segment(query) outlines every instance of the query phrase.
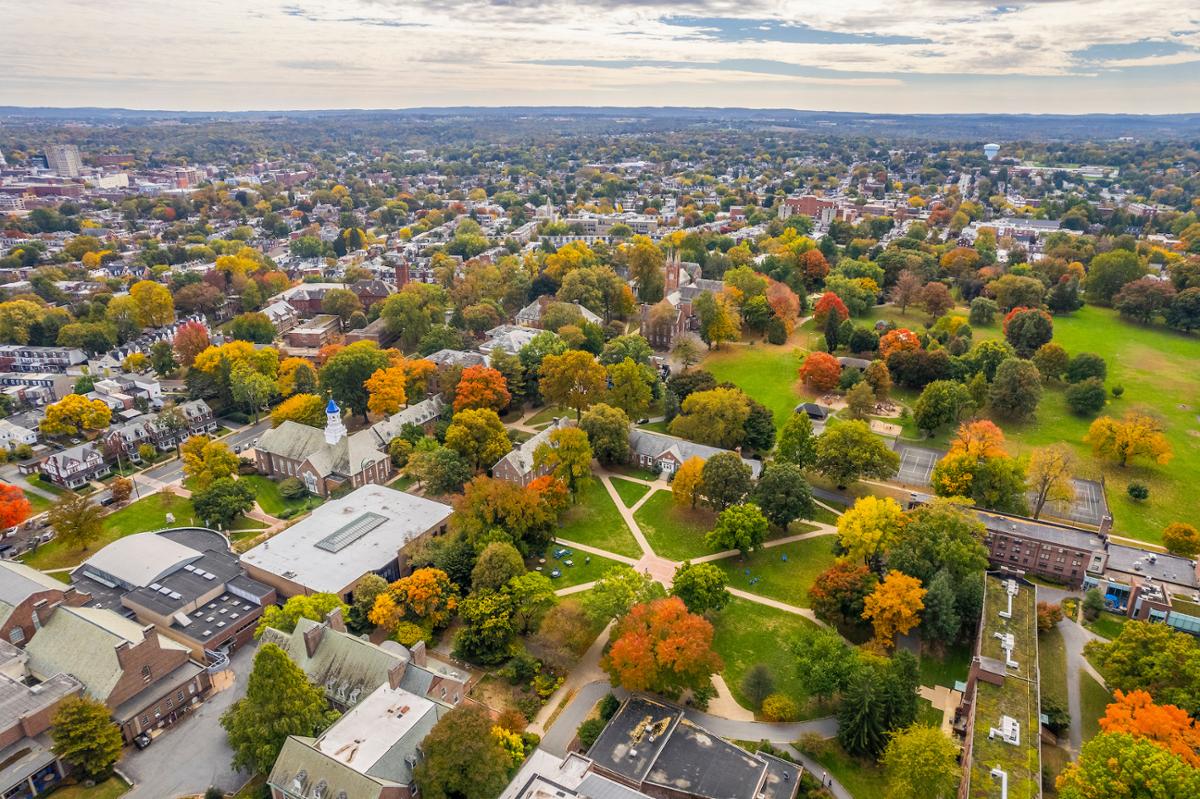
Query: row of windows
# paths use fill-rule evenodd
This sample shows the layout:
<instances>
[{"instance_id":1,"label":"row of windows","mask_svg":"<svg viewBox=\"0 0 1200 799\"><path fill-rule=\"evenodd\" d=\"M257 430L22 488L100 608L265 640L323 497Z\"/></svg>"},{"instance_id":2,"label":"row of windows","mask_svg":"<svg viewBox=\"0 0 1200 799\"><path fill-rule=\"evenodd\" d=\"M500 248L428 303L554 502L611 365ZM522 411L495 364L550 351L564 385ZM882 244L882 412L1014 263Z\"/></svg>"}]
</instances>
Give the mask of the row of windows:
<instances>
[{"instance_id":1,"label":"row of windows","mask_svg":"<svg viewBox=\"0 0 1200 799\"><path fill-rule=\"evenodd\" d=\"M196 689L194 682L188 685L187 695L182 689L176 692L174 697L169 696L160 704L155 706L152 712L154 721L160 720L164 712L169 713L177 706L182 707L188 695L195 695ZM149 727L152 723L150 711L141 715L140 720L143 729Z\"/></svg>"}]
</instances>

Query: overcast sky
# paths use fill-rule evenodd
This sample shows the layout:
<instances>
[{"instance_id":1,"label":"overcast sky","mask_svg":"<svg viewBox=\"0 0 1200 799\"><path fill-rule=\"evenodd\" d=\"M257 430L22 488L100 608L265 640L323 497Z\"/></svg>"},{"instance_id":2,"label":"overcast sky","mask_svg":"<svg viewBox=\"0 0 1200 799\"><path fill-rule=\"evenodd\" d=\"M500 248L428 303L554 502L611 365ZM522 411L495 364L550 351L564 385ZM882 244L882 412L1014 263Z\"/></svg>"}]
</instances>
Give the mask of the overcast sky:
<instances>
[{"instance_id":1,"label":"overcast sky","mask_svg":"<svg viewBox=\"0 0 1200 799\"><path fill-rule=\"evenodd\" d=\"M465 105L590 105L725 106L897 112L1200 112L1200 4L1175 0L1047 0L999 5L971 0L703 0L676 2L660 0L248 0L40 0L3 4L5 65L0 72L0 105L91 106L194 110L365 108Z\"/></svg>"}]
</instances>

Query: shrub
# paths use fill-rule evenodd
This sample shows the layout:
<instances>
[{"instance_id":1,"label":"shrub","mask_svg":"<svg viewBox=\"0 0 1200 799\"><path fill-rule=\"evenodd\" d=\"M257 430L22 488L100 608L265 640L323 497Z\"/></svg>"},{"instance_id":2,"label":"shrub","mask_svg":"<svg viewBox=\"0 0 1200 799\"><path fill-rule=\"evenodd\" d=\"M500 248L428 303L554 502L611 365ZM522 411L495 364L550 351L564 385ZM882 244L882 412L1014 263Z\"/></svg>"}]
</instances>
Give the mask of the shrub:
<instances>
[{"instance_id":1,"label":"shrub","mask_svg":"<svg viewBox=\"0 0 1200 799\"><path fill-rule=\"evenodd\" d=\"M1163 545L1172 553L1191 559L1200 553L1200 532L1192 525L1180 522L1168 524L1163 533Z\"/></svg>"},{"instance_id":2,"label":"shrub","mask_svg":"<svg viewBox=\"0 0 1200 799\"><path fill-rule=\"evenodd\" d=\"M712 699L716 698L717 691L710 681L709 683L693 690L691 704L698 709L703 711L707 709Z\"/></svg>"},{"instance_id":3,"label":"shrub","mask_svg":"<svg viewBox=\"0 0 1200 799\"><path fill-rule=\"evenodd\" d=\"M1060 735L1070 727L1071 718L1068 710L1062 706L1060 702L1054 698L1043 696L1041 702L1041 709L1048 719L1048 728L1056 735Z\"/></svg>"},{"instance_id":4,"label":"shrub","mask_svg":"<svg viewBox=\"0 0 1200 799\"><path fill-rule=\"evenodd\" d=\"M767 324L766 333L767 341L772 344L779 345L786 343L788 336L787 330L785 324L777 317L772 317Z\"/></svg>"},{"instance_id":5,"label":"shrub","mask_svg":"<svg viewBox=\"0 0 1200 799\"><path fill-rule=\"evenodd\" d=\"M1091 378L1097 378L1103 381L1107 375L1107 368L1105 360L1099 355L1084 352L1077 355L1070 360L1065 373L1068 382L1075 383Z\"/></svg>"},{"instance_id":6,"label":"shrub","mask_svg":"<svg viewBox=\"0 0 1200 799\"><path fill-rule=\"evenodd\" d=\"M1047 632L1055 627L1064 617L1063 610L1060 605L1042 601L1037 603L1037 625L1039 632Z\"/></svg>"},{"instance_id":7,"label":"shrub","mask_svg":"<svg viewBox=\"0 0 1200 799\"><path fill-rule=\"evenodd\" d=\"M599 704L599 709L600 717L606 721L612 718L620 706L620 702L613 694L609 693L604 696Z\"/></svg>"},{"instance_id":8,"label":"shrub","mask_svg":"<svg viewBox=\"0 0 1200 799\"><path fill-rule=\"evenodd\" d=\"M783 694L776 693L767 697L762 706L762 714L768 721L783 722L793 721L799 716L799 708L794 700Z\"/></svg>"},{"instance_id":9,"label":"shrub","mask_svg":"<svg viewBox=\"0 0 1200 799\"><path fill-rule=\"evenodd\" d=\"M1119 384L1112 386L1111 391L1113 397L1117 398L1121 397L1124 393L1125 389L1122 385Z\"/></svg>"},{"instance_id":10,"label":"shrub","mask_svg":"<svg viewBox=\"0 0 1200 799\"><path fill-rule=\"evenodd\" d=\"M225 793L220 789L214 786L210 786L204 793L204 799L224 799Z\"/></svg>"},{"instance_id":11,"label":"shrub","mask_svg":"<svg viewBox=\"0 0 1200 799\"><path fill-rule=\"evenodd\" d=\"M394 640L406 647L413 647L426 637L425 630L420 626L412 622L403 621L398 624L395 632L393 636Z\"/></svg>"},{"instance_id":12,"label":"shrub","mask_svg":"<svg viewBox=\"0 0 1200 799\"><path fill-rule=\"evenodd\" d=\"M1099 412L1104 406L1106 402L1106 395L1102 382L1096 378L1089 378L1084 381L1070 384L1066 389L1065 396L1068 407L1075 413L1079 415L1090 416Z\"/></svg>"},{"instance_id":13,"label":"shrub","mask_svg":"<svg viewBox=\"0 0 1200 799\"><path fill-rule=\"evenodd\" d=\"M297 478L289 477L279 483L279 490L281 495L286 499L294 500L302 497L308 492L303 483Z\"/></svg>"},{"instance_id":14,"label":"shrub","mask_svg":"<svg viewBox=\"0 0 1200 799\"><path fill-rule=\"evenodd\" d=\"M1142 483L1138 482L1130 482L1127 487L1127 492L1129 496L1135 500L1142 501L1147 499L1150 492L1149 487Z\"/></svg>"},{"instance_id":15,"label":"shrub","mask_svg":"<svg viewBox=\"0 0 1200 799\"><path fill-rule=\"evenodd\" d=\"M1083 610L1085 619L1089 621L1095 620L1105 608L1105 603L1101 592L1096 588L1092 588L1085 593L1083 603Z\"/></svg>"},{"instance_id":16,"label":"shrub","mask_svg":"<svg viewBox=\"0 0 1200 799\"><path fill-rule=\"evenodd\" d=\"M583 722L579 727L577 731L580 747L585 750L590 749L603 730L607 723L603 718L592 718Z\"/></svg>"}]
</instances>

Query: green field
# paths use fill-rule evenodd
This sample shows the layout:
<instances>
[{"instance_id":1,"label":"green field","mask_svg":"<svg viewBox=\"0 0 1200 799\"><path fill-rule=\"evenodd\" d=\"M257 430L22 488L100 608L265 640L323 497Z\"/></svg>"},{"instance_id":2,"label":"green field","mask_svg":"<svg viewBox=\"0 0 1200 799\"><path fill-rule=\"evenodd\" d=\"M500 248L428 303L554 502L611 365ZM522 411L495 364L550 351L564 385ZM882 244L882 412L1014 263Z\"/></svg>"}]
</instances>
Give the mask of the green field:
<instances>
[{"instance_id":1,"label":"green field","mask_svg":"<svg viewBox=\"0 0 1200 799\"><path fill-rule=\"evenodd\" d=\"M649 486L640 483L636 483L619 477L612 477L610 479L614 489L619 496L626 507L630 508L650 490Z\"/></svg>"},{"instance_id":2,"label":"green field","mask_svg":"<svg viewBox=\"0 0 1200 799\"><path fill-rule=\"evenodd\" d=\"M846 753L835 740L825 742L818 751L809 750L805 751L811 758L819 763L856 799L884 799L886 792L886 777L882 768L868 758L856 758ZM817 779L822 775L816 774Z\"/></svg>"},{"instance_id":3,"label":"green field","mask_svg":"<svg viewBox=\"0 0 1200 799\"><path fill-rule=\"evenodd\" d=\"M801 400L801 395L796 391L797 377L802 351L791 345L776 346L764 344L751 346L727 345L721 350L710 352L700 366L712 373L718 382L730 382L773 412L777 428L783 425Z\"/></svg>"},{"instance_id":4,"label":"green field","mask_svg":"<svg viewBox=\"0 0 1200 799\"><path fill-rule=\"evenodd\" d=\"M1127 619L1122 616L1104 610L1094 621L1085 622L1084 626L1094 633L1110 640L1118 637Z\"/></svg>"},{"instance_id":5,"label":"green field","mask_svg":"<svg viewBox=\"0 0 1200 799\"><path fill-rule=\"evenodd\" d=\"M553 543L544 553L526 560L526 567L530 570L540 569L546 576L550 577L554 588L559 589L594 581L600 578L610 567L620 565L618 562L601 556L580 552L575 552L561 559L554 558L553 553L561 545ZM562 576L555 578L551 577L551 570L558 568ZM564 560L570 560L573 566L565 565ZM544 557L545 563L538 562Z\"/></svg>"},{"instance_id":6,"label":"green field","mask_svg":"<svg viewBox=\"0 0 1200 799\"><path fill-rule=\"evenodd\" d=\"M1053 699L1065 710L1068 706L1068 694L1065 644L1061 632L1056 628L1040 634L1038 647L1041 694L1043 699Z\"/></svg>"},{"instance_id":7,"label":"green field","mask_svg":"<svg viewBox=\"0 0 1200 799\"><path fill-rule=\"evenodd\" d=\"M928 652L922 652L919 659L920 684L928 686L938 685L953 688L956 681L966 681L973 654L972 644L957 644L938 655Z\"/></svg>"},{"instance_id":8,"label":"green field","mask_svg":"<svg viewBox=\"0 0 1200 799\"><path fill-rule=\"evenodd\" d=\"M1106 479L1108 500L1115 520L1113 533L1158 543L1164 526L1178 520L1200 526L1200 503L1195 503L1190 484L1200 465L1200 338L1124 321L1112 310L1088 306L1069 316L1055 318L1054 340L1073 355L1088 351L1104 357L1108 364L1107 386L1122 385L1126 391L1120 399L1110 398L1104 413L1118 418L1135 407L1149 410L1163 419L1175 456L1167 466L1138 462L1125 468L1096 460L1082 440L1092 420L1070 413L1061 387L1046 390L1034 421L1022 425L1004 424L1005 433L1021 452L1062 440L1074 445L1084 466L1081 476ZM1128 497L1125 487L1132 481L1140 481L1150 488L1150 498L1142 503Z\"/></svg>"},{"instance_id":9,"label":"green field","mask_svg":"<svg viewBox=\"0 0 1200 799\"><path fill-rule=\"evenodd\" d=\"M755 551L746 558L737 556L712 562L726 573L729 586L767 597L799 607L808 607L808 591L817 576L831 566L835 559L832 549L834 536L822 536ZM751 579L758 580L751 586Z\"/></svg>"},{"instance_id":10,"label":"green field","mask_svg":"<svg viewBox=\"0 0 1200 799\"><path fill-rule=\"evenodd\" d=\"M562 516L556 535L560 538L634 558L640 557L642 552L600 480L589 479L579 483L575 504Z\"/></svg>"},{"instance_id":11,"label":"green field","mask_svg":"<svg viewBox=\"0 0 1200 799\"><path fill-rule=\"evenodd\" d=\"M793 698L801 705L803 718L813 718L823 714L809 699L808 694L796 674L793 658L787 645L802 629L813 624L800 616L734 597L714 620L714 647L723 659L725 667L722 674L734 697L743 706L753 709L750 702L741 691L741 682L746 672L756 664L763 663L769 668L775 680L776 690Z\"/></svg>"},{"instance_id":12,"label":"green field","mask_svg":"<svg viewBox=\"0 0 1200 799\"><path fill-rule=\"evenodd\" d=\"M286 499L279 490L279 483L267 477L258 475L245 475L238 478L248 484L255 493L255 498L262 510L269 515L276 516L288 510L297 512L308 507L315 507L321 503L321 499L308 494L298 499Z\"/></svg>"},{"instance_id":13,"label":"green field","mask_svg":"<svg viewBox=\"0 0 1200 799\"><path fill-rule=\"evenodd\" d=\"M675 505L671 491L659 490L643 503L634 516L644 536L658 555L677 561L682 561L714 552L704 542L704 535L712 529L716 515L706 509L682 507Z\"/></svg>"},{"instance_id":14,"label":"green field","mask_svg":"<svg viewBox=\"0 0 1200 799\"><path fill-rule=\"evenodd\" d=\"M30 516L35 516L48 510L52 506L53 501L41 495L28 490L22 489L23 494L30 504L31 508ZM8 485L8 484L0 482L0 485Z\"/></svg>"},{"instance_id":15,"label":"green field","mask_svg":"<svg viewBox=\"0 0 1200 799\"><path fill-rule=\"evenodd\" d=\"M129 792L130 786L118 777L114 776L89 788L81 784L60 787L49 795L56 799L115 799Z\"/></svg>"},{"instance_id":16,"label":"green field","mask_svg":"<svg viewBox=\"0 0 1200 799\"><path fill-rule=\"evenodd\" d=\"M1105 709L1111 701L1111 696L1091 675L1081 671L1078 677L1080 681L1082 736L1085 743L1099 732L1099 719L1105 715Z\"/></svg>"},{"instance_id":17,"label":"green field","mask_svg":"<svg viewBox=\"0 0 1200 799\"><path fill-rule=\"evenodd\" d=\"M537 427L551 423L555 417L560 417L569 416L573 418L575 414L572 410L555 406L547 406L532 416L525 422L525 426L532 427Z\"/></svg>"}]
</instances>

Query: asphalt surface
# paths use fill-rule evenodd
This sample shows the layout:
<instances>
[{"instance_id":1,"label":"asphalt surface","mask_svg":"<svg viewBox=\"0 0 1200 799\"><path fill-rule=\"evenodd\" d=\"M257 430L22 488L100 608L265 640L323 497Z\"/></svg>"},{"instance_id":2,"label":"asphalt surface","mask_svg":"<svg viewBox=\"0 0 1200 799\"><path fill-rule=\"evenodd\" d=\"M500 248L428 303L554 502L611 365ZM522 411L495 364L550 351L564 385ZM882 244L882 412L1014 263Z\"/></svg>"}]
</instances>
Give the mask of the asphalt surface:
<instances>
[{"instance_id":1,"label":"asphalt surface","mask_svg":"<svg viewBox=\"0 0 1200 799\"><path fill-rule=\"evenodd\" d=\"M231 766L233 753L226 742L226 735L220 724L220 714L245 694L248 677L253 665L254 648L247 647L235 652L230 660L236 678L233 686L213 695L188 718L159 736L143 751L129 746L118 766L123 773L133 781L134 787L125 795L125 799L165 799L202 794L212 785L231 793L243 784L250 775L234 771Z\"/></svg>"}]
</instances>

